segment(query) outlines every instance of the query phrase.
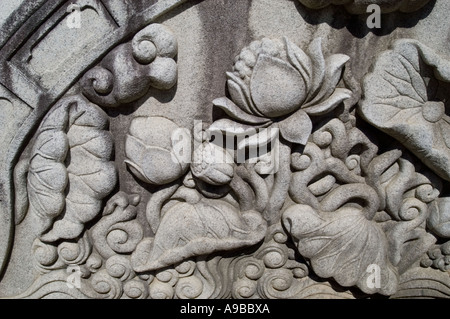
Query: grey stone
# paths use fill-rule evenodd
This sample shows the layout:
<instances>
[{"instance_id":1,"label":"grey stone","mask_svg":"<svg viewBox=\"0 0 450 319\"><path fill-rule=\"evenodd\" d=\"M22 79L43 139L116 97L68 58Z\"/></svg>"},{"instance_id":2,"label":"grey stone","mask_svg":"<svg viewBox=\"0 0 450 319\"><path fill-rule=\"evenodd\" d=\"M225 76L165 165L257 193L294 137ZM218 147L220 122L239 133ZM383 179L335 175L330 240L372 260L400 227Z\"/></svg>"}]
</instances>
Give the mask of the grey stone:
<instances>
[{"instance_id":1,"label":"grey stone","mask_svg":"<svg viewBox=\"0 0 450 319\"><path fill-rule=\"evenodd\" d=\"M0 14L0 260L0 298L109 298L113 299L206 298L281 299L322 298L448 298L450 294L449 188L450 174L450 47L448 40L450 3L445 0L402 0L394 1L360 0L319 1L301 0L155 0L9 1ZM381 29L371 29L367 22L369 5L379 6Z\"/></svg>"}]
</instances>

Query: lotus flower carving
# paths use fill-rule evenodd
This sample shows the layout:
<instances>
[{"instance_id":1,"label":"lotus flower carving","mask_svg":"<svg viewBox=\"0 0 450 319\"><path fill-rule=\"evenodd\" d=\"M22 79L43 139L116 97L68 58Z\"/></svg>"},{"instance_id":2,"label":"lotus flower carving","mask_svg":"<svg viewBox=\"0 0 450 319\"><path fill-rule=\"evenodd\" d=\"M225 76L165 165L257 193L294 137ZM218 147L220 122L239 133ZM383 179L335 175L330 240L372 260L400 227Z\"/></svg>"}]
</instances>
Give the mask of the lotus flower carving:
<instances>
[{"instance_id":1,"label":"lotus flower carving","mask_svg":"<svg viewBox=\"0 0 450 319\"><path fill-rule=\"evenodd\" d=\"M323 55L320 38L313 40L305 52L287 38L281 40L264 38L260 41L252 42L249 47L244 48L236 60L234 71L227 73L227 84L231 99L225 98L220 98L213 101L214 105L224 110L232 118L215 121L210 127L209 131L221 131L231 135L243 134L252 136L255 129L271 128L278 129L282 137L289 142L305 145L312 131L312 123L309 117L328 113L345 100L351 97L351 90L337 87L341 77L343 68L349 57L342 54L334 54L327 58ZM255 141L262 144L273 138L275 134L266 134L266 138L259 136L242 143L241 147L245 147Z\"/></svg>"}]
</instances>

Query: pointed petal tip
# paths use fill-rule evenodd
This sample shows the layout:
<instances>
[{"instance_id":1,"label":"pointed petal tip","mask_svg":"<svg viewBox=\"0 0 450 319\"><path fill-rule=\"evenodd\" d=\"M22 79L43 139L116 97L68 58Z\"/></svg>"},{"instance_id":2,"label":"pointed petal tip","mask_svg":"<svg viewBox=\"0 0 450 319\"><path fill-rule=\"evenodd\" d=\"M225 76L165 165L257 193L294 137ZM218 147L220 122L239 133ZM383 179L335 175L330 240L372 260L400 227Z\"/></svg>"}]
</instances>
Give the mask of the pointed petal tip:
<instances>
[{"instance_id":1,"label":"pointed petal tip","mask_svg":"<svg viewBox=\"0 0 450 319\"><path fill-rule=\"evenodd\" d=\"M226 97L221 97L213 100L213 105L222 109L228 115L234 119L245 123L252 124L262 125L269 122L271 120L259 116L248 113L246 109L245 111L234 102Z\"/></svg>"},{"instance_id":2,"label":"pointed petal tip","mask_svg":"<svg viewBox=\"0 0 450 319\"><path fill-rule=\"evenodd\" d=\"M331 111L336 108L339 104L353 96L353 92L347 89L343 88L336 88L334 92L326 99L314 105L304 108L305 112L310 115L323 115Z\"/></svg>"},{"instance_id":3,"label":"pointed petal tip","mask_svg":"<svg viewBox=\"0 0 450 319\"><path fill-rule=\"evenodd\" d=\"M334 54L330 57L333 57L337 62L338 60L339 64L343 65L349 61L350 60L350 56L349 56L345 54L340 54L341 53L337 54Z\"/></svg>"},{"instance_id":4,"label":"pointed petal tip","mask_svg":"<svg viewBox=\"0 0 450 319\"><path fill-rule=\"evenodd\" d=\"M279 123L279 127L281 136L286 140L291 143L303 145L307 145L306 144L312 132L312 123L307 113L302 110L297 111L297 112L280 122Z\"/></svg>"}]
</instances>

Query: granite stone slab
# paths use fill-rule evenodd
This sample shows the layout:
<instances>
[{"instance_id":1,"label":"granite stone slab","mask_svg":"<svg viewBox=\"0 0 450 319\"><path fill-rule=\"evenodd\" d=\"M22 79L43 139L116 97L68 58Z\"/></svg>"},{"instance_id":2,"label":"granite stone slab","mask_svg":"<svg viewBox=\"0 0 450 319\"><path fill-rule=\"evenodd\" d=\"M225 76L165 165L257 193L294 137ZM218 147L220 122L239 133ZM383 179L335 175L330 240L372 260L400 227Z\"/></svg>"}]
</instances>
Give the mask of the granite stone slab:
<instances>
[{"instance_id":1,"label":"granite stone slab","mask_svg":"<svg viewBox=\"0 0 450 319\"><path fill-rule=\"evenodd\" d=\"M0 298L185 299L289 299L446 298L450 297L450 173L450 19L450 1L444 0L59 0L13 1L3 6L0 17Z\"/></svg>"}]
</instances>

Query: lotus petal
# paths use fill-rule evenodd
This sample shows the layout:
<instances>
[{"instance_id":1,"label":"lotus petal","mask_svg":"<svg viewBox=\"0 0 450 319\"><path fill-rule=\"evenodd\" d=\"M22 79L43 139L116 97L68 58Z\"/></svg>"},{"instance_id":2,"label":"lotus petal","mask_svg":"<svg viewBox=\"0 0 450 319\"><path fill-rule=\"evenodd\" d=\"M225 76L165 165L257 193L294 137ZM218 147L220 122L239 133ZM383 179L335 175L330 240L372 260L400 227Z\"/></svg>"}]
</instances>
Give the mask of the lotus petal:
<instances>
[{"instance_id":1,"label":"lotus petal","mask_svg":"<svg viewBox=\"0 0 450 319\"><path fill-rule=\"evenodd\" d=\"M245 112L230 100L225 97L221 98L213 100L213 105L219 107L227 113L231 118L247 123L252 124L256 124L261 125L269 122L269 119L256 116L250 114Z\"/></svg>"},{"instance_id":2,"label":"lotus petal","mask_svg":"<svg viewBox=\"0 0 450 319\"><path fill-rule=\"evenodd\" d=\"M238 77L230 72L226 73L228 79L227 84L229 92L233 101L242 109L247 113L262 116L262 113L257 110L252 100L249 87Z\"/></svg>"},{"instance_id":3,"label":"lotus petal","mask_svg":"<svg viewBox=\"0 0 450 319\"><path fill-rule=\"evenodd\" d=\"M279 117L291 113L299 108L305 99L307 93L306 84L301 75L294 67L280 59L261 54L254 69L250 84L251 95L257 109L263 114L268 117Z\"/></svg>"},{"instance_id":4,"label":"lotus petal","mask_svg":"<svg viewBox=\"0 0 450 319\"><path fill-rule=\"evenodd\" d=\"M244 149L248 147L251 148L259 148L264 146L275 140L275 139L279 137L279 129L274 127L269 127L271 128L260 130L258 133L245 138L238 143L238 150L240 150Z\"/></svg>"},{"instance_id":5,"label":"lotus petal","mask_svg":"<svg viewBox=\"0 0 450 319\"><path fill-rule=\"evenodd\" d=\"M302 145L306 145L312 131L312 124L311 120L307 114L303 110L299 110L279 123L280 132L284 139L290 142Z\"/></svg>"},{"instance_id":6,"label":"lotus petal","mask_svg":"<svg viewBox=\"0 0 450 319\"><path fill-rule=\"evenodd\" d=\"M309 101L302 106L303 108L320 103L325 99L328 99L331 94L335 91L337 85L341 78L342 74L342 70L346 62L350 59L347 55L339 54L335 54L326 59L325 65L326 65L324 78L319 91L315 97L310 101Z\"/></svg>"},{"instance_id":7,"label":"lotus petal","mask_svg":"<svg viewBox=\"0 0 450 319\"><path fill-rule=\"evenodd\" d=\"M133 120L130 126L129 133L126 138L125 143L125 150L127 158L125 161L134 175L144 182L157 185L161 185L172 182L180 177L187 171L189 164L182 155L177 153L179 146L181 149L186 142L190 144L190 138L186 136L185 131L172 121L162 117L138 117ZM181 141L182 145L178 145L179 141L173 137L180 135L189 141ZM161 167L165 167L162 171Z\"/></svg>"},{"instance_id":8,"label":"lotus petal","mask_svg":"<svg viewBox=\"0 0 450 319\"><path fill-rule=\"evenodd\" d=\"M315 116L325 114L335 109L339 104L348 99L352 97L352 91L342 88L337 88L329 98L319 103L303 109L307 114Z\"/></svg>"},{"instance_id":9,"label":"lotus petal","mask_svg":"<svg viewBox=\"0 0 450 319\"><path fill-rule=\"evenodd\" d=\"M129 131L129 135L134 137L142 141L146 145L151 146L155 146L170 150L172 146L171 133L180 127L172 121L166 118L158 116L152 116L150 117L144 116L142 117L137 117L133 119L130 125Z\"/></svg>"},{"instance_id":10,"label":"lotus petal","mask_svg":"<svg viewBox=\"0 0 450 319\"><path fill-rule=\"evenodd\" d=\"M218 132L229 135L240 136L251 136L257 133L257 126L255 126L239 123L229 119L221 119L214 122L207 130L212 134Z\"/></svg>"},{"instance_id":11,"label":"lotus petal","mask_svg":"<svg viewBox=\"0 0 450 319\"><path fill-rule=\"evenodd\" d=\"M312 79L312 64L311 60L306 53L293 43L286 37L284 38L286 47L287 55L290 63L299 71L303 78L306 84L307 90L309 90L310 82Z\"/></svg>"},{"instance_id":12,"label":"lotus petal","mask_svg":"<svg viewBox=\"0 0 450 319\"><path fill-rule=\"evenodd\" d=\"M307 96L306 101L309 101L315 97L320 89L325 75L325 70L326 66L325 61L322 50L322 38L315 38L310 44L308 48L306 53L307 53L311 60L312 68L312 77Z\"/></svg>"},{"instance_id":13,"label":"lotus petal","mask_svg":"<svg viewBox=\"0 0 450 319\"><path fill-rule=\"evenodd\" d=\"M171 152L165 149L157 147L149 147L145 146L141 147L137 147L136 140L132 137L127 137L126 143L127 155L128 159L125 161L134 175L144 182L156 185L162 185L173 181L183 174L185 170L179 163L172 160ZM165 167L165 169L161 171L160 167Z\"/></svg>"}]
</instances>

